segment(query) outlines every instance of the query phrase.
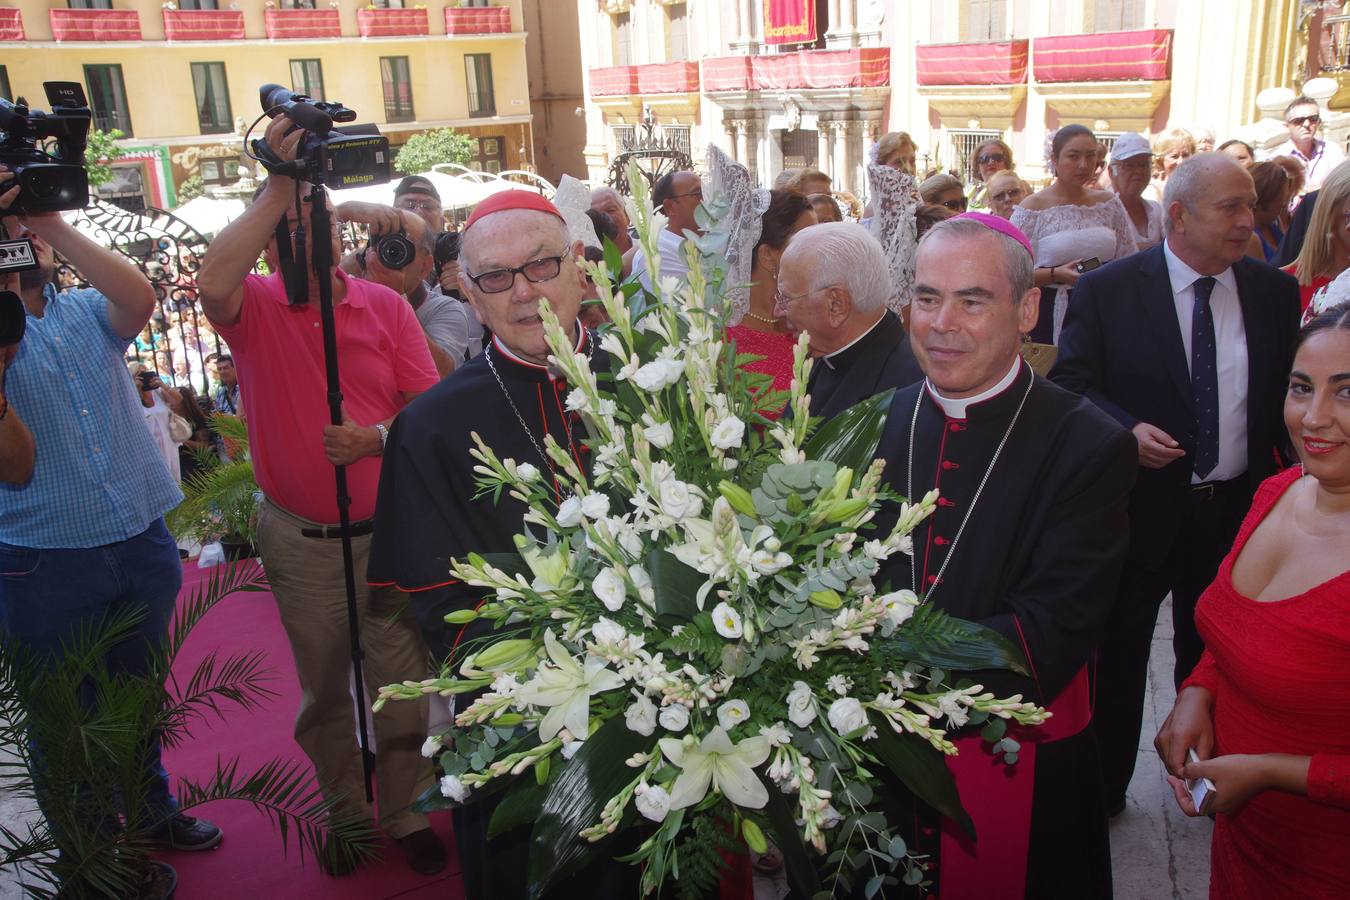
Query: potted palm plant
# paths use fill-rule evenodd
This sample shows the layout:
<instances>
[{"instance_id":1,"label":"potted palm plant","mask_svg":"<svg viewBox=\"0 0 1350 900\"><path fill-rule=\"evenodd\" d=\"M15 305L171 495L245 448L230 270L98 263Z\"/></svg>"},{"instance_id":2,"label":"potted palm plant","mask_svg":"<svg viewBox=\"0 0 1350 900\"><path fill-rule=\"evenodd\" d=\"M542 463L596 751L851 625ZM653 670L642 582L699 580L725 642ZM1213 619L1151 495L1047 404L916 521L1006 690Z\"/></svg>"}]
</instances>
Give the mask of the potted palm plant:
<instances>
[{"instance_id":1,"label":"potted palm plant","mask_svg":"<svg viewBox=\"0 0 1350 900\"><path fill-rule=\"evenodd\" d=\"M228 559L235 560L255 556L256 520L260 494L249 455L247 430L242 418L225 414L211 416L210 427L219 438L224 452L198 451L198 471L182 483L184 501L166 516L168 527L176 538L194 540L203 544L216 540L220 541Z\"/></svg>"},{"instance_id":2,"label":"potted palm plant","mask_svg":"<svg viewBox=\"0 0 1350 900\"><path fill-rule=\"evenodd\" d=\"M127 609L74 636L59 659L40 660L0 637L0 742L11 750L0 758L0 790L42 809L42 817L24 826L0 825L0 870L14 870L30 896L45 898L115 897L136 900L164 900L173 896L177 879L171 868L150 858L154 836L172 814L150 808L144 762L151 734L170 747L189 738L193 724L209 717L224 718L230 704L249 710L273 694L262 651L206 655L190 673L173 673L173 664L191 632L218 603L235 592L262 590L265 581L256 563L220 566L177 611L165 644L142 677L108 672L108 651L129 638L144 611ZM227 798L247 802L271 820L285 849L293 837L303 860L308 853L328 866L353 865L374 856L377 836L370 822L338 814L322 795L307 766L276 758L248 772L236 760L218 761L214 774L203 780L180 778L176 786L180 810Z\"/></svg>"}]
</instances>

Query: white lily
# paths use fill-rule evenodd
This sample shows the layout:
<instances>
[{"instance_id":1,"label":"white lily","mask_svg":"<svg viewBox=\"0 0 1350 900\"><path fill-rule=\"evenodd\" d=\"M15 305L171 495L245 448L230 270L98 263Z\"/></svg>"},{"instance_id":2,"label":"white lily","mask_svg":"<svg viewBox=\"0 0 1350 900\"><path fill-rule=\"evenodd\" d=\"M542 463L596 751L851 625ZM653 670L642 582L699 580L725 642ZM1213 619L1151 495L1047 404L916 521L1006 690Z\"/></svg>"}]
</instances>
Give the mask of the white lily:
<instances>
[{"instance_id":1,"label":"white lily","mask_svg":"<svg viewBox=\"0 0 1350 900\"><path fill-rule=\"evenodd\" d=\"M606 668L605 659L588 654L583 665L579 663L570 655L549 629L544 634L545 647L553 665L541 665L534 678L521 687L519 697L524 703L549 708L539 726L540 741L549 742L564 726L572 735L589 735L589 703L592 695L622 687L624 682L618 674Z\"/></svg>"},{"instance_id":2,"label":"white lily","mask_svg":"<svg viewBox=\"0 0 1350 900\"><path fill-rule=\"evenodd\" d=\"M680 809L695 805L707 795L710 789L719 791L733 803L744 808L761 809L768 802L768 792L752 769L766 761L771 750L770 739L761 735L745 739L733 745L725 730L720 726L713 729L696 746L691 737L685 741L666 737L659 742L665 758L682 770L671 791L670 809Z\"/></svg>"}]
</instances>

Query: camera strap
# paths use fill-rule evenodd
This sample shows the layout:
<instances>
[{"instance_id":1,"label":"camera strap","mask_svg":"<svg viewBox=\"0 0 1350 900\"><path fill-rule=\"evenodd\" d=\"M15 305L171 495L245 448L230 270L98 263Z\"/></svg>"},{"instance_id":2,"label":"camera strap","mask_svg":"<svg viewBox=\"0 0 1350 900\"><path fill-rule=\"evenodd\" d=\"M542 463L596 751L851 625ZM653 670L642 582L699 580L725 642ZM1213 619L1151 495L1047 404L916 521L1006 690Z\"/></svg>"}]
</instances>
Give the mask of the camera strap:
<instances>
[{"instance_id":1,"label":"camera strap","mask_svg":"<svg viewBox=\"0 0 1350 900\"><path fill-rule=\"evenodd\" d=\"M296 197L297 225L293 244L291 234L288 230L288 220L284 217L279 220L276 229L276 238L278 261L289 302L293 305L306 302L308 293L307 262L304 243L306 228L303 206L297 181Z\"/></svg>"}]
</instances>

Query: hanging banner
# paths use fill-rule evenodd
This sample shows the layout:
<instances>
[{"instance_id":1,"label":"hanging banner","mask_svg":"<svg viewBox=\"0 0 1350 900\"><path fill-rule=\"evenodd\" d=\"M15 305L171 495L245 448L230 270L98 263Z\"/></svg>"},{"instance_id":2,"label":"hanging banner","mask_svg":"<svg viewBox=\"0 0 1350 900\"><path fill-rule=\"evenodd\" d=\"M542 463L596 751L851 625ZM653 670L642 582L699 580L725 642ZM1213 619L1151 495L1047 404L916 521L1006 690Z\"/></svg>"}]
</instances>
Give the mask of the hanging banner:
<instances>
[{"instance_id":1,"label":"hanging banner","mask_svg":"<svg viewBox=\"0 0 1350 900\"><path fill-rule=\"evenodd\" d=\"M763 0L764 42L768 44L793 44L814 43L817 39L815 11L815 0Z\"/></svg>"}]
</instances>

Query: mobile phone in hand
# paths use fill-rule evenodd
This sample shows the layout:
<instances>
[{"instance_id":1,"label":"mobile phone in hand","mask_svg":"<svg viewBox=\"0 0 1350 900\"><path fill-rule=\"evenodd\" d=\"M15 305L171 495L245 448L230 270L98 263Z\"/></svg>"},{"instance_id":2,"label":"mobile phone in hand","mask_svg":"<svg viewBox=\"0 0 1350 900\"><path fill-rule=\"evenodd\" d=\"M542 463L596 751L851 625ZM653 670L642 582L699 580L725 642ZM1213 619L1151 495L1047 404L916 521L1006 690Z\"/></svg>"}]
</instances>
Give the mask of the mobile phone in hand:
<instances>
[{"instance_id":1,"label":"mobile phone in hand","mask_svg":"<svg viewBox=\"0 0 1350 900\"><path fill-rule=\"evenodd\" d=\"M1102 264L1099 258L1094 257L1081 260L1074 265L1075 270L1080 274L1099 268Z\"/></svg>"},{"instance_id":2,"label":"mobile phone in hand","mask_svg":"<svg viewBox=\"0 0 1350 900\"><path fill-rule=\"evenodd\" d=\"M1217 791L1216 787L1210 779L1202 777L1197 779L1186 779L1185 784L1197 811L1202 815L1210 815L1210 809ZM1188 761L1193 763L1200 761L1195 749L1191 748L1188 752Z\"/></svg>"}]
</instances>

